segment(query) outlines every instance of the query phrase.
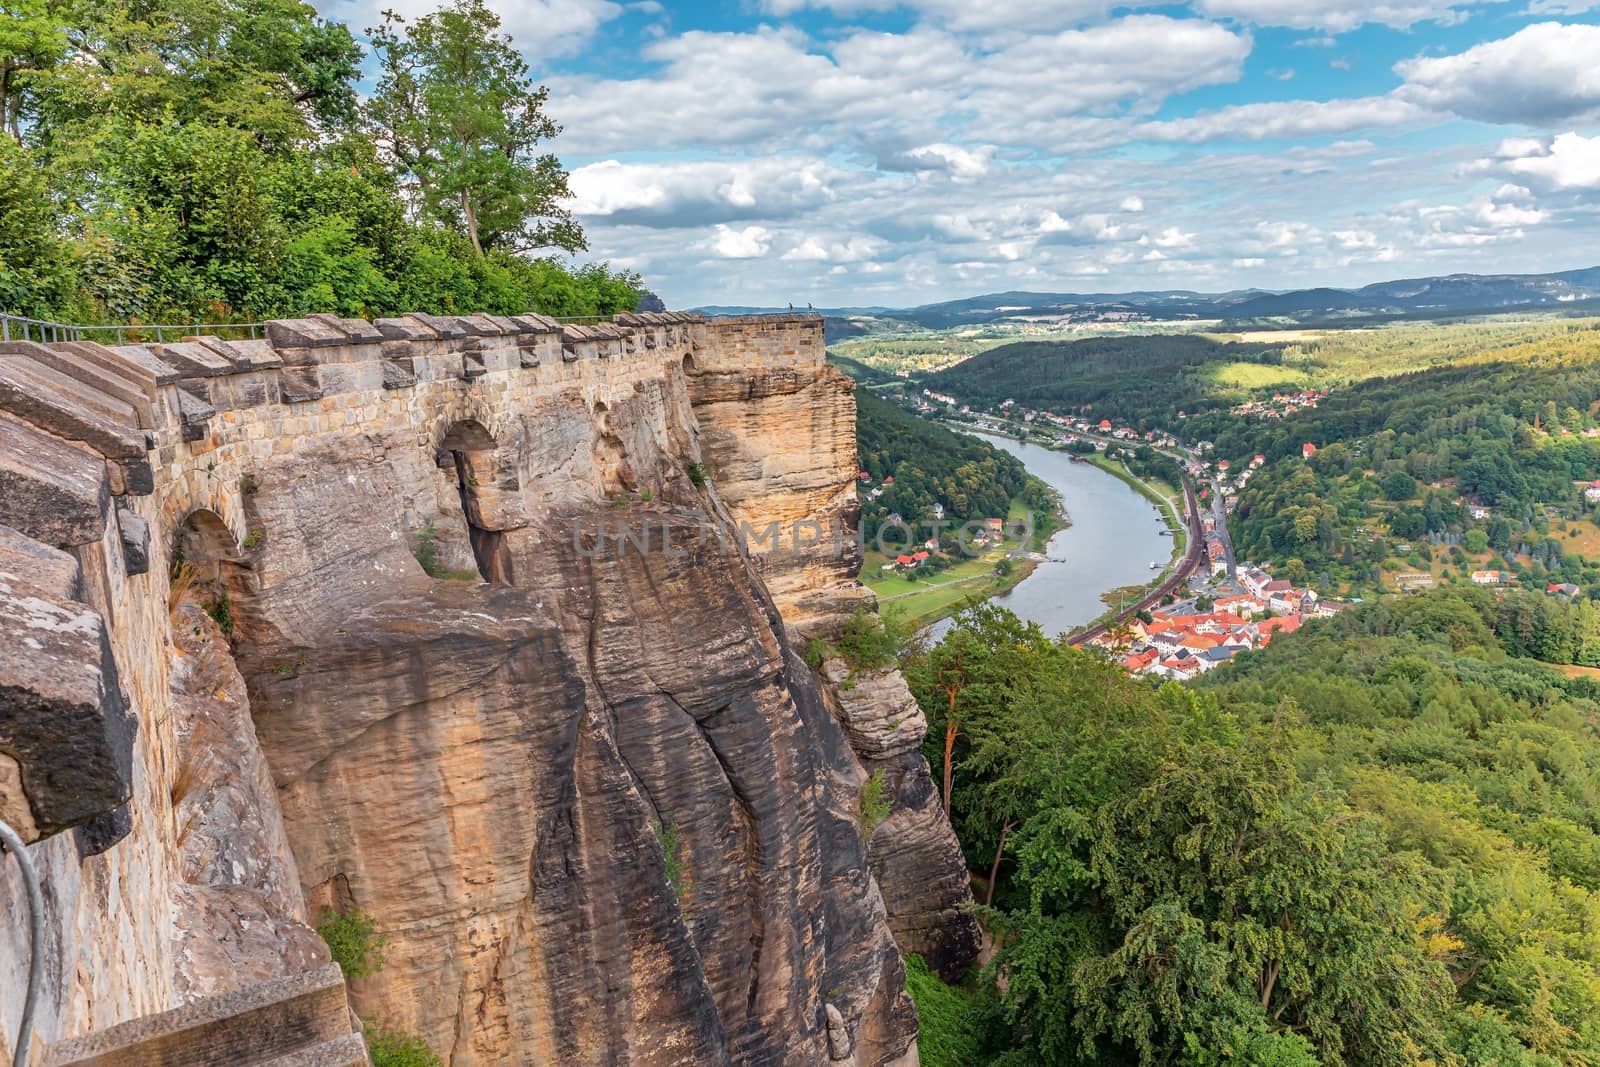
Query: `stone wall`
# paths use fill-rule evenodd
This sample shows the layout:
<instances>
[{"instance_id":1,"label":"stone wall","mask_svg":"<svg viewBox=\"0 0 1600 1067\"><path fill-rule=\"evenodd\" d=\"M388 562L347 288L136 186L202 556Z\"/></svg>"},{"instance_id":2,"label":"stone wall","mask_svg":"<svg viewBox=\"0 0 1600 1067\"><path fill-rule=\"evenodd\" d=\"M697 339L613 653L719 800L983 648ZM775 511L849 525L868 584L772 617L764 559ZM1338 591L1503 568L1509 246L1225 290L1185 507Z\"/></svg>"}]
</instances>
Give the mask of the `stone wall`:
<instances>
[{"instance_id":1,"label":"stone wall","mask_svg":"<svg viewBox=\"0 0 1600 1067\"><path fill-rule=\"evenodd\" d=\"M358 907L373 914L390 942L389 965L353 988L359 1010L421 1033L451 1064L753 1062L895 1062L908 1054L915 1027L891 930L940 911L897 890L887 911L854 818L864 768L838 704L794 656L786 628L826 625L862 600L851 559L812 551L778 562L739 548L740 517L853 521L853 409L847 384L822 364L821 319L799 315L723 321L661 312L580 327L539 318L409 316L369 323L325 316L270 324L264 341L0 346L0 630L56 641L41 658L0 653L0 814L42 838L32 849L50 884L52 974L40 1024L44 1042L94 1030L250 979L307 969L325 957L306 924L320 909ZM75 716L79 759L101 761L94 788L44 789L63 756L24 727L43 694ZM13 1031L25 951L19 923L0 927L0 1042ZM0 866L0 915L21 914L15 871ZM100 672L46 678L29 661L82 667L92 659ZM596 553L596 533L627 528L634 540ZM924 859L952 885L961 875L937 849ZM435 571L417 565L426 542Z\"/></svg>"}]
</instances>

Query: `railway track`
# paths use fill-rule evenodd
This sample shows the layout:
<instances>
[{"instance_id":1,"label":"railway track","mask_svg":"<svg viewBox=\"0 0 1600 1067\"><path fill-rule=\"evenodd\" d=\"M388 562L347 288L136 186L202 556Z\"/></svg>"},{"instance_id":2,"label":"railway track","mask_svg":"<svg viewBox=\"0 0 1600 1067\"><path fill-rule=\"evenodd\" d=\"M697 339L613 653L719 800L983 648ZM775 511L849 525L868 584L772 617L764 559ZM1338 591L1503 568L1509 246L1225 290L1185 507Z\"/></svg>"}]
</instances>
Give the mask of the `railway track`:
<instances>
[{"instance_id":1,"label":"railway track","mask_svg":"<svg viewBox=\"0 0 1600 1067\"><path fill-rule=\"evenodd\" d=\"M1102 635L1114 624L1119 624L1156 605L1168 594L1176 595L1199 566L1205 553L1203 529L1200 510L1193 483L1188 474L1183 474L1182 480L1185 497L1186 518L1188 529L1188 541L1186 553L1176 569L1160 586L1112 619L1073 633L1066 638L1069 644L1079 646Z\"/></svg>"}]
</instances>

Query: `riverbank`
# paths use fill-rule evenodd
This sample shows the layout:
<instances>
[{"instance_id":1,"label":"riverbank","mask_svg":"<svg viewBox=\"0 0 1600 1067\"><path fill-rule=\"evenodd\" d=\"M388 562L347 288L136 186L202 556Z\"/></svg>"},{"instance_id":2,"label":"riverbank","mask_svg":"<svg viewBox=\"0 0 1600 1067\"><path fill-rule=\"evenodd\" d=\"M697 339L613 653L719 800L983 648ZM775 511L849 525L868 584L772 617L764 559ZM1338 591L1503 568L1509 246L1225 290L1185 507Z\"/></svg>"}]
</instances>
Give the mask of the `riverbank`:
<instances>
[{"instance_id":1,"label":"riverbank","mask_svg":"<svg viewBox=\"0 0 1600 1067\"><path fill-rule=\"evenodd\" d=\"M1120 461L1114 462L1108 459L1101 452L1083 457L1090 463L1128 485L1156 506L1173 539L1173 550L1167 570L1183 558L1187 547L1187 526L1178 512L1173 496L1165 494L1136 475Z\"/></svg>"},{"instance_id":2,"label":"riverbank","mask_svg":"<svg viewBox=\"0 0 1600 1067\"><path fill-rule=\"evenodd\" d=\"M871 550L865 554L860 581L877 596L881 611L891 612L903 624L918 630L958 612L972 602L1003 594L1025 580L1038 566L1050 537L1071 525L1057 490L1050 488L1056 502L1049 513L1034 512L1031 536L1027 542L988 551L976 558L957 562L935 575L915 578L881 569L891 558ZM1027 520L1030 509L1020 496L1011 500L1007 518L1008 529Z\"/></svg>"}]
</instances>

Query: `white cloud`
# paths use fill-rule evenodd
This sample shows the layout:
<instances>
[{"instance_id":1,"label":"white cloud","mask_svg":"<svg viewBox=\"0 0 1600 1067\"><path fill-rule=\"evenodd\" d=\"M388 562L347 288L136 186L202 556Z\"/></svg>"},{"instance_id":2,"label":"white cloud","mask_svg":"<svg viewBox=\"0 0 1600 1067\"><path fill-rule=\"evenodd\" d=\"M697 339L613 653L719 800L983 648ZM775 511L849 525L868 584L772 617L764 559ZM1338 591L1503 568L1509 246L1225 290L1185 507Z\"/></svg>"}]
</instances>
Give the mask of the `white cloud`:
<instances>
[{"instance_id":1,"label":"white cloud","mask_svg":"<svg viewBox=\"0 0 1600 1067\"><path fill-rule=\"evenodd\" d=\"M1406 83L1398 92L1421 106L1481 121L1538 125L1570 120L1600 111L1600 26L1549 23L1530 25L1507 38L1479 44L1459 54L1435 58L1419 57L1395 65Z\"/></svg>"},{"instance_id":2,"label":"white cloud","mask_svg":"<svg viewBox=\"0 0 1600 1067\"><path fill-rule=\"evenodd\" d=\"M836 198L836 187L847 178L844 172L819 160L803 157L767 157L747 160L656 163L624 163L611 159L576 168L570 176L574 211L581 216L647 226L697 226L743 219L790 217Z\"/></svg>"},{"instance_id":3,"label":"white cloud","mask_svg":"<svg viewBox=\"0 0 1600 1067\"><path fill-rule=\"evenodd\" d=\"M1532 0L1527 9L1529 15L1548 15L1567 16L1583 14L1600 6L1600 0Z\"/></svg>"},{"instance_id":4,"label":"white cloud","mask_svg":"<svg viewBox=\"0 0 1600 1067\"><path fill-rule=\"evenodd\" d=\"M693 31L646 45L642 57L659 68L648 76L619 80L587 76L553 77L550 111L568 127L556 147L567 155L701 146L761 151L830 150L846 144L869 148L887 167L904 170L934 169L969 178L990 164L991 145L1081 149L1080 123L1125 113L1146 115L1175 94L1239 79L1252 38L1201 19L1135 14L1080 28L990 41L957 36L926 25L899 34L854 30L827 42L816 42L793 28L764 27L746 34Z\"/></svg>"},{"instance_id":5,"label":"white cloud","mask_svg":"<svg viewBox=\"0 0 1600 1067\"><path fill-rule=\"evenodd\" d=\"M500 18L502 32L510 35L517 48L529 57L540 57L569 54L579 49L601 25L622 15L624 6L611 0L485 0L486 6ZM314 5L329 16L347 23L356 33L378 25L385 10L392 10L410 22L434 12L441 6L438 0L324 0Z\"/></svg>"},{"instance_id":6,"label":"white cloud","mask_svg":"<svg viewBox=\"0 0 1600 1067\"><path fill-rule=\"evenodd\" d=\"M995 151L993 146L979 146L969 149L951 143L938 142L917 147L879 160L880 168L891 171L907 171L921 173L942 173L957 181L970 181L983 176L989 170L989 162Z\"/></svg>"},{"instance_id":7,"label":"white cloud","mask_svg":"<svg viewBox=\"0 0 1600 1067\"><path fill-rule=\"evenodd\" d=\"M1458 22L1470 0L1373 0L1198 0L1194 10L1220 18L1230 18L1265 26L1286 26L1304 30L1327 30L1337 35L1372 22L1404 30L1421 22Z\"/></svg>"},{"instance_id":8,"label":"white cloud","mask_svg":"<svg viewBox=\"0 0 1600 1067\"><path fill-rule=\"evenodd\" d=\"M1141 197L1134 195L1130 195L1123 199L1119 205L1120 209L1126 212L1141 212L1144 208L1144 203Z\"/></svg>"},{"instance_id":9,"label":"white cloud","mask_svg":"<svg viewBox=\"0 0 1600 1067\"><path fill-rule=\"evenodd\" d=\"M882 243L869 238L856 236L840 242L828 243L815 236L808 236L784 253L780 258L785 261L800 262L858 263L870 259L882 249Z\"/></svg>"},{"instance_id":10,"label":"white cloud","mask_svg":"<svg viewBox=\"0 0 1600 1067\"><path fill-rule=\"evenodd\" d=\"M1565 132L1547 141L1532 139L1509 139L1501 143L1496 159L1486 162L1487 166L1546 191L1589 190L1600 189L1600 136L1585 137L1575 132Z\"/></svg>"},{"instance_id":11,"label":"white cloud","mask_svg":"<svg viewBox=\"0 0 1600 1067\"><path fill-rule=\"evenodd\" d=\"M1462 17L1461 8L1468 6L1468 0L1453 3L1448 0L1197 0L1196 9L1205 15L1233 18L1261 25L1324 30L1339 34L1372 22L1405 30L1420 22L1456 22Z\"/></svg>"},{"instance_id":12,"label":"white cloud","mask_svg":"<svg viewBox=\"0 0 1600 1067\"><path fill-rule=\"evenodd\" d=\"M1339 135L1366 128L1397 126L1426 117L1429 112L1417 105L1392 95L1327 101L1276 101L1237 105L1185 118L1139 124L1135 136L1159 141L1195 143L1223 139L1260 140Z\"/></svg>"},{"instance_id":13,"label":"white cloud","mask_svg":"<svg viewBox=\"0 0 1600 1067\"><path fill-rule=\"evenodd\" d=\"M749 259L764 256L770 248L772 234L766 228L755 225L736 230L719 223L715 228L715 234L709 244L710 249L720 257L732 259Z\"/></svg>"}]
</instances>

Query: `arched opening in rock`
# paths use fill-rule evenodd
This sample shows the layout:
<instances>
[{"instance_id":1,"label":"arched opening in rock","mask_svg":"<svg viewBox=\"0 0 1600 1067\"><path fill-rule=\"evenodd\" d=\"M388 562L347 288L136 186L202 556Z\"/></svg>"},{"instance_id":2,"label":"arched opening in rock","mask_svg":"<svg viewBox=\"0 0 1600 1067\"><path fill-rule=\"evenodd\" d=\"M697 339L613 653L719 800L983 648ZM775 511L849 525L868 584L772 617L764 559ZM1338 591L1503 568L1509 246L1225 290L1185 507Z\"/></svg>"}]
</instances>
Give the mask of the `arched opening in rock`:
<instances>
[{"instance_id":1,"label":"arched opening in rock","mask_svg":"<svg viewBox=\"0 0 1600 1067\"><path fill-rule=\"evenodd\" d=\"M682 370L685 375L695 374L697 368L692 354L686 354L682 360Z\"/></svg>"},{"instance_id":2,"label":"arched opening in rock","mask_svg":"<svg viewBox=\"0 0 1600 1067\"><path fill-rule=\"evenodd\" d=\"M218 513L201 507L188 514L174 531L170 559L169 607L176 615L179 604L187 601L203 606L231 641L244 629L242 614L248 607L252 591L250 569L233 532Z\"/></svg>"},{"instance_id":3,"label":"arched opening in rock","mask_svg":"<svg viewBox=\"0 0 1600 1067\"><path fill-rule=\"evenodd\" d=\"M440 442L436 458L438 465L456 485L478 574L487 582L511 582L509 554L505 550L502 532L484 520L483 494L493 483L496 476L496 441L487 429L476 420L463 420L452 425Z\"/></svg>"}]
</instances>

